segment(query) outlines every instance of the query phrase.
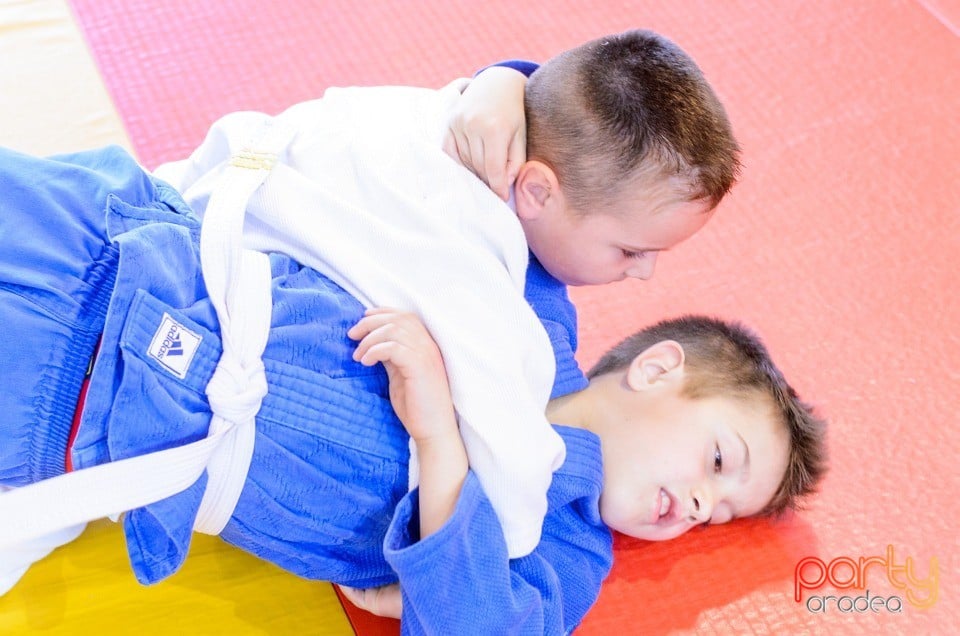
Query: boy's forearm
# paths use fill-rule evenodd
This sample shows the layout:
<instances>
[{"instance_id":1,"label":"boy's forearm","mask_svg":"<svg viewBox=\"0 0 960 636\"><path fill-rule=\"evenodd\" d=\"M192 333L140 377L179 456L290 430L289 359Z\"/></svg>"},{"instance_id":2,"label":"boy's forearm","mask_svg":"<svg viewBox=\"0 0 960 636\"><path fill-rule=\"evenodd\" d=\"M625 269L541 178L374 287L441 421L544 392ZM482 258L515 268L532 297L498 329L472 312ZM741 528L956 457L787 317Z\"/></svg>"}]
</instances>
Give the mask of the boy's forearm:
<instances>
[{"instance_id":1,"label":"boy's forearm","mask_svg":"<svg viewBox=\"0 0 960 636\"><path fill-rule=\"evenodd\" d=\"M424 538L431 535L443 526L450 518L456 506L468 469L468 462L464 444L455 425L450 432L416 442L420 468L419 486L420 518L420 537Z\"/></svg>"}]
</instances>

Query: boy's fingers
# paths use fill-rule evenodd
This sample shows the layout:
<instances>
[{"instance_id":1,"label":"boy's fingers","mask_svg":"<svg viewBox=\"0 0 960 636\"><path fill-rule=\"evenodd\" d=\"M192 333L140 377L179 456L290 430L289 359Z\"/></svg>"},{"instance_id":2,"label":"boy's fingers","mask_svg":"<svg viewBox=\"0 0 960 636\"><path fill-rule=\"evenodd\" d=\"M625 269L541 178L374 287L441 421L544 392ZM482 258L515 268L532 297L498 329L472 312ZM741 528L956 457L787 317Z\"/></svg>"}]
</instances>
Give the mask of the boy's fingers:
<instances>
[{"instance_id":1,"label":"boy's fingers","mask_svg":"<svg viewBox=\"0 0 960 636\"><path fill-rule=\"evenodd\" d=\"M446 152L469 170L474 171L473 157L471 155L471 146L469 138L465 135L458 131L449 130L450 140L449 145L444 147Z\"/></svg>"},{"instance_id":2,"label":"boy's fingers","mask_svg":"<svg viewBox=\"0 0 960 636\"><path fill-rule=\"evenodd\" d=\"M363 590L340 586L341 590L351 603L358 607L376 615L400 619L402 608L402 601L398 584L393 584L385 586Z\"/></svg>"},{"instance_id":3,"label":"boy's fingers","mask_svg":"<svg viewBox=\"0 0 960 636\"><path fill-rule=\"evenodd\" d=\"M410 363L409 354L418 341L419 335L415 326L408 321L404 315L384 314L364 318L357 326L357 331L354 335L361 334L358 344L352 355L353 359L366 366L372 366L380 362L390 362L400 367L407 367Z\"/></svg>"},{"instance_id":4,"label":"boy's fingers","mask_svg":"<svg viewBox=\"0 0 960 636\"><path fill-rule=\"evenodd\" d=\"M397 619L401 619L402 609L402 598L398 584L391 584L377 589L377 609L376 613L381 616L389 617Z\"/></svg>"},{"instance_id":5,"label":"boy's fingers","mask_svg":"<svg viewBox=\"0 0 960 636\"><path fill-rule=\"evenodd\" d=\"M485 172L485 146L483 136L474 135L473 139L469 139L470 165L466 167L471 169L477 177L486 183L488 175Z\"/></svg>"},{"instance_id":6,"label":"boy's fingers","mask_svg":"<svg viewBox=\"0 0 960 636\"><path fill-rule=\"evenodd\" d=\"M509 184L507 170L507 148L500 143L495 143L485 148L485 153L484 162L487 182L491 190L501 198L507 200Z\"/></svg>"},{"instance_id":7,"label":"boy's fingers","mask_svg":"<svg viewBox=\"0 0 960 636\"><path fill-rule=\"evenodd\" d=\"M462 165L463 162L460 155L460 152L456 136L452 129L448 129L445 135L442 147L445 153Z\"/></svg>"},{"instance_id":8,"label":"boy's fingers","mask_svg":"<svg viewBox=\"0 0 960 636\"><path fill-rule=\"evenodd\" d=\"M520 165L525 161L525 131L521 128L512 133L490 130L489 142L482 146L484 156L482 157L484 169L483 179L496 194L504 200L508 200L510 189Z\"/></svg>"},{"instance_id":9,"label":"boy's fingers","mask_svg":"<svg viewBox=\"0 0 960 636\"><path fill-rule=\"evenodd\" d=\"M371 307L365 310L364 314L365 316L381 314L390 313L403 313L397 309L392 307L382 306L378 306L376 307Z\"/></svg>"},{"instance_id":10,"label":"boy's fingers","mask_svg":"<svg viewBox=\"0 0 960 636\"><path fill-rule=\"evenodd\" d=\"M390 363L402 368L417 364L414 357L421 349L421 344L431 342L424 326L414 314L389 308L372 308L367 311L364 317L347 332L348 337L359 341L352 355L354 360L366 366L372 366L378 363Z\"/></svg>"},{"instance_id":11,"label":"boy's fingers","mask_svg":"<svg viewBox=\"0 0 960 636\"><path fill-rule=\"evenodd\" d=\"M356 340L360 340L371 331L378 326L391 319L400 312L394 309L383 307L374 307L366 310L363 317L346 332L349 338Z\"/></svg>"},{"instance_id":12,"label":"boy's fingers","mask_svg":"<svg viewBox=\"0 0 960 636\"><path fill-rule=\"evenodd\" d=\"M360 354L359 351L355 355L356 360L365 366L373 366L378 363L390 363L402 368L404 365L399 355L401 348L397 342L390 340L373 343Z\"/></svg>"},{"instance_id":13,"label":"boy's fingers","mask_svg":"<svg viewBox=\"0 0 960 636\"><path fill-rule=\"evenodd\" d=\"M360 603L362 602L362 591L348 586L340 585L339 587L344 596L355 606L360 607Z\"/></svg>"},{"instance_id":14,"label":"boy's fingers","mask_svg":"<svg viewBox=\"0 0 960 636\"><path fill-rule=\"evenodd\" d=\"M525 130L521 128L514 135L509 146L507 160L507 183L505 188L507 197L509 197L509 186L513 184L518 174L519 169L526 161L526 137Z\"/></svg>"},{"instance_id":15,"label":"boy's fingers","mask_svg":"<svg viewBox=\"0 0 960 636\"><path fill-rule=\"evenodd\" d=\"M361 338L353 354L354 360L362 362L368 351L377 344L396 339L396 331L394 323L388 320L384 322L380 322L372 319L369 323L363 325L361 328L367 331Z\"/></svg>"}]
</instances>

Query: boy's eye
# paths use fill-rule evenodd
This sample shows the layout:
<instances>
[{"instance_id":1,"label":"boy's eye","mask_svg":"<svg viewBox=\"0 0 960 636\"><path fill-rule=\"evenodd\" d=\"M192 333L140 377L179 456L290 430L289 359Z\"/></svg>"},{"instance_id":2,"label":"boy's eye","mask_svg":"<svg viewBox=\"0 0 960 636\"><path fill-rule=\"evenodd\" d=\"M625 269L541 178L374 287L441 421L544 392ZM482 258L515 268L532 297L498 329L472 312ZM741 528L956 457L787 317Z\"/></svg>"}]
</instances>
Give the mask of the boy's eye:
<instances>
[{"instance_id":1,"label":"boy's eye","mask_svg":"<svg viewBox=\"0 0 960 636\"><path fill-rule=\"evenodd\" d=\"M718 444L715 448L714 457L714 471L718 474L722 472L722 468L723 464L722 455Z\"/></svg>"},{"instance_id":2,"label":"boy's eye","mask_svg":"<svg viewBox=\"0 0 960 636\"><path fill-rule=\"evenodd\" d=\"M637 259L641 258L646 255L646 252L640 252L622 249L622 253L625 258L632 259Z\"/></svg>"}]
</instances>

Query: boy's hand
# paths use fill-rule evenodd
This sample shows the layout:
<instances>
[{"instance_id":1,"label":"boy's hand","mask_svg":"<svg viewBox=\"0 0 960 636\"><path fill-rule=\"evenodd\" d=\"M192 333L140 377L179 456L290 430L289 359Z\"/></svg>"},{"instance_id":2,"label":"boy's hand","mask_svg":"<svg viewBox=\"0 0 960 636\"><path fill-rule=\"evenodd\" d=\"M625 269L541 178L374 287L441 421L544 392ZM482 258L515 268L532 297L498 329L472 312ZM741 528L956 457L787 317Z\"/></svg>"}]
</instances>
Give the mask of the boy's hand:
<instances>
[{"instance_id":1,"label":"boy's hand","mask_svg":"<svg viewBox=\"0 0 960 636\"><path fill-rule=\"evenodd\" d=\"M366 589L358 589L339 585L341 591L352 604L375 615L399 619L401 618L402 604L399 584L391 584L384 586Z\"/></svg>"},{"instance_id":2,"label":"boy's hand","mask_svg":"<svg viewBox=\"0 0 960 636\"><path fill-rule=\"evenodd\" d=\"M492 66L480 72L465 89L451 114L443 146L445 151L473 172L504 200L509 199L509 189L526 159L526 126L524 106L525 75L511 68Z\"/></svg>"},{"instance_id":3,"label":"boy's hand","mask_svg":"<svg viewBox=\"0 0 960 636\"><path fill-rule=\"evenodd\" d=\"M366 311L364 318L348 331L348 336L360 341L353 355L354 359L367 366L383 363L388 374L390 398L395 411L410 435L416 442L428 442L432 439L455 434L459 436L446 372L439 349L416 314L385 308L374 308Z\"/></svg>"},{"instance_id":4,"label":"boy's hand","mask_svg":"<svg viewBox=\"0 0 960 636\"><path fill-rule=\"evenodd\" d=\"M390 399L395 411L416 445L419 456L419 522L421 539L429 537L444 525L453 513L468 471L468 460L457 424L445 368L440 351L417 315L386 308L369 309L363 318L348 332L348 336L361 341L352 357L368 367L383 362L388 374Z\"/></svg>"}]
</instances>

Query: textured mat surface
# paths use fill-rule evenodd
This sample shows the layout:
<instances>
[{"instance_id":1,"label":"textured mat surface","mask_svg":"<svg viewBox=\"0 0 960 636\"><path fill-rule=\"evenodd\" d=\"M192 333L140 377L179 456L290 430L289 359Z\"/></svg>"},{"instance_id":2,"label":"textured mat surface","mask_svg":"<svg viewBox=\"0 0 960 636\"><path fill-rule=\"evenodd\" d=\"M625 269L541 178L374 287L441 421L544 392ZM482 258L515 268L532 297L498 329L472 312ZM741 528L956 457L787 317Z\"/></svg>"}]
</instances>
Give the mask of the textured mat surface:
<instances>
[{"instance_id":1,"label":"textured mat surface","mask_svg":"<svg viewBox=\"0 0 960 636\"><path fill-rule=\"evenodd\" d=\"M112 143L131 148L116 111L65 0L0 0L0 108L3 124L0 128L0 146L40 155L87 149Z\"/></svg>"},{"instance_id":2,"label":"textured mat surface","mask_svg":"<svg viewBox=\"0 0 960 636\"><path fill-rule=\"evenodd\" d=\"M838 0L763 2L545 2L523 9L502 0L399 3L214 1L72 0L75 10L133 146L147 166L180 157L199 142L207 126L225 111L248 108L276 112L292 102L316 96L328 85L406 83L437 86L502 57L542 58L592 37L638 25L667 33L694 55L725 100L745 151L743 181L704 232L663 258L654 281L574 291L581 317L581 359L586 365L622 335L657 318L694 310L740 319L761 331L791 381L831 419L832 473L808 511L776 525L754 520L694 533L664 545L619 540L617 564L600 600L578 633L890 633L951 634L960 628L956 494L959 490L957 408L960 404L960 303L954 291L960 241L957 102L960 97L960 5L946 0L851 3ZM938 600L924 611L904 600L901 613L856 611L852 598L863 592L842 587L854 572L840 560L823 586L794 601L794 575L799 560L886 556L891 545L897 566L910 557L915 577L928 579L936 559ZM870 568L865 585L872 596L906 598L902 572ZM396 624L351 615L360 634L395 633ZM845 595L852 600L820 610L810 598ZM276 611L276 601L266 591L249 613Z\"/></svg>"}]
</instances>

